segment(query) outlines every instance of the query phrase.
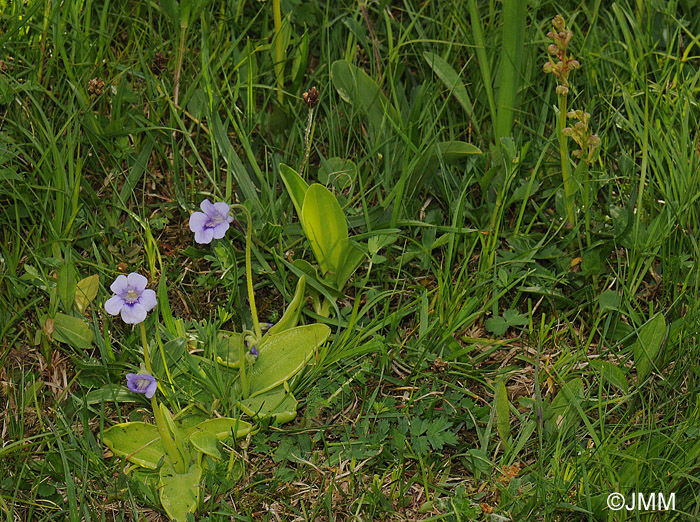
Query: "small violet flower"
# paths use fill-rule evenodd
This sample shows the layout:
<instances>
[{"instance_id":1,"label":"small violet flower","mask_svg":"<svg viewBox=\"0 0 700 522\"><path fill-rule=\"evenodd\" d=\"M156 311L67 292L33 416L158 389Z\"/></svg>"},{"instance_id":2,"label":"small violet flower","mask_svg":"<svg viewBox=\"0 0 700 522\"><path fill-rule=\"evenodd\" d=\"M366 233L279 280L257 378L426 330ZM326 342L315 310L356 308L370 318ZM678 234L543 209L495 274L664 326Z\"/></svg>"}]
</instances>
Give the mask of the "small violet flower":
<instances>
[{"instance_id":1,"label":"small violet flower","mask_svg":"<svg viewBox=\"0 0 700 522\"><path fill-rule=\"evenodd\" d=\"M249 352L252 355L257 358L259 354L259 353L258 349L254 346L252 346Z\"/></svg>"},{"instance_id":2,"label":"small violet flower","mask_svg":"<svg viewBox=\"0 0 700 522\"><path fill-rule=\"evenodd\" d=\"M116 294L105 302L105 310L112 315L120 315L126 324L137 324L144 321L148 311L152 310L157 303L155 290L145 288L148 282L145 277L137 273L131 273L127 276L123 275L119 275L109 288Z\"/></svg>"},{"instance_id":3,"label":"small violet flower","mask_svg":"<svg viewBox=\"0 0 700 522\"><path fill-rule=\"evenodd\" d=\"M149 374L145 373L136 374L128 373L127 376L127 386L131 392L144 394L149 399L153 397L157 389L157 383L155 378Z\"/></svg>"},{"instance_id":4,"label":"small violet flower","mask_svg":"<svg viewBox=\"0 0 700 522\"><path fill-rule=\"evenodd\" d=\"M207 198L200 205L202 212L195 212L190 216L189 225L191 231L195 233L195 241L200 244L209 244L214 239L222 239L234 218L229 215L229 205L224 202L211 203Z\"/></svg>"}]
</instances>

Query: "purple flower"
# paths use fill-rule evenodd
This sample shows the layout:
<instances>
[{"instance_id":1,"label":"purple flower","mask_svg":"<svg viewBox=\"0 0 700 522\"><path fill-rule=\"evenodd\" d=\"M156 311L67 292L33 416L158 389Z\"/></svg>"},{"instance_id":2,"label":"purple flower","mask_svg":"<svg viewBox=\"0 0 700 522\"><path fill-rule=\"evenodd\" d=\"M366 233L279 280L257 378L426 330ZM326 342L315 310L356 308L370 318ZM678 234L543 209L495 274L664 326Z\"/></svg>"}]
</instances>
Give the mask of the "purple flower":
<instances>
[{"instance_id":1,"label":"purple flower","mask_svg":"<svg viewBox=\"0 0 700 522\"><path fill-rule=\"evenodd\" d=\"M127 386L131 392L144 394L149 399L153 397L157 389L157 383L155 378L149 374L145 373L135 374L129 373L126 375L127 379Z\"/></svg>"},{"instance_id":2,"label":"purple flower","mask_svg":"<svg viewBox=\"0 0 700 522\"><path fill-rule=\"evenodd\" d=\"M199 205L203 212L194 212L190 217L189 224L190 230L195 233L195 242L202 244L209 244L214 239L222 239L234 218L229 215L229 205L223 202L219 202L212 204L207 198Z\"/></svg>"},{"instance_id":3,"label":"purple flower","mask_svg":"<svg viewBox=\"0 0 700 522\"><path fill-rule=\"evenodd\" d=\"M252 346L249 352L251 354L257 358L259 354L259 353L258 349L254 346Z\"/></svg>"},{"instance_id":4,"label":"purple flower","mask_svg":"<svg viewBox=\"0 0 700 522\"><path fill-rule=\"evenodd\" d=\"M119 275L109 288L116 294L105 302L105 310L112 315L120 315L126 324L137 324L144 321L148 312L155 307L157 303L155 290L145 288L148 282L145 277L137 273L131 273L127 276Z\"/></svg>"}]
</instances>

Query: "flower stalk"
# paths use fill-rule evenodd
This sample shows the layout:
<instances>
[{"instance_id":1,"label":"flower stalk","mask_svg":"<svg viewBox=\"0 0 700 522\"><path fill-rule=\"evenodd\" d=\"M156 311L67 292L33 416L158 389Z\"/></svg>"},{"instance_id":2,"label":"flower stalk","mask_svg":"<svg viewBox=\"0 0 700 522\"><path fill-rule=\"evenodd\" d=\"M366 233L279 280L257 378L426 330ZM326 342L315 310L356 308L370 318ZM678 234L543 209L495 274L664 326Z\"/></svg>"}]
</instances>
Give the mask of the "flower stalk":
<instances>
[{"instance_id":1,"label":"flower stalk","mask_svg":"<svg viewBox=\"0 0 700 522\"><path fill-rule=\"evenodd\" d=\"M246 236L245 256L247 288L252 319L253 321L255 344L259 343L262 338L262 330L258 318L253 286L251 254L252 234L252 218L250 212L245 206L238 204L233 204L230 208L237 208L243 211L246 216L247 223ZM249 397L249 388L247 379L246 356L245 342L244 341L239 349L239 366L241 385L244 399Z\"/></svg>"},{"instance_id":2,"label":"flower stalk","mask_svg":"<svg viewBox=\"0 0 700 522\"><path fill-rule=\"evenodd\" d=\"M177 473L186 473L189 468L189 461L186 450L180 444L180 448L175 442L174 437L166 425L162 415L161 408L154 395L150 399L157 429L160 435L163 446L170 460L173 467ZM144 364L148 373L152 375L152 369L149 352L145 327L145 323L141 321L140 325L141 335L144 357Z\"/></svg>"}]
</instances>

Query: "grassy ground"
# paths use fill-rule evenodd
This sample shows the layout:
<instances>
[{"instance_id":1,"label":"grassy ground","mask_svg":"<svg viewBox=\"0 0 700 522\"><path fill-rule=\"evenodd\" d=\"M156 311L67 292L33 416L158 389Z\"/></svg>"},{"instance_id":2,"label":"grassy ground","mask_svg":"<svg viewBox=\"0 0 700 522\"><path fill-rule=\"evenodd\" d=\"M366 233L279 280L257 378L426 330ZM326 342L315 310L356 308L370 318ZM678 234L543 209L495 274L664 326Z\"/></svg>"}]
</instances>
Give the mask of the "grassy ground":
<instances>
[{"instance_id":1,"label":"grassy ground","mask_svg":"<svg viewBox=\"0 0 700 522\"><path fill-rule=\"evenodd\" d=\"M195 246L186 221L202 198L245 201L254 217L254 272L260 317L275 321L293 294L291 259L314 260L278 172L284 162L332 189L342 204L352 231L369 241L366 256L328 320L335 332L325 360L297 378L292 386L303 407L295 421L223 448L244 463L237 478L218 468L209 470L197 520L646 520L697 520L700 506L697 466L700 449L699 355L700 279L698 270L700 33L697 0L669 2L530 2L522 25L497 2L282 2L284 64L276 69L272 3L199 1L182 32L169 2L0 1L0 517L4 520L165 520L152 491L127 477L122 460L105 455L100 434L115 421L150 418L150 407L133 396L106 401L105 386L119 384L138 358L139 336L102 309L117 273L145 273L189 333L241 329L247 318L242 233L234 227L216 247ZM574 215L568 213L557 132L557 81L543 71L553 16L561 12L574 34L568 48L582 66L571 74L567 108L586 110L602 145L589 170L568 154ZM609 510L605 500L612 492L675 495L675 510ZM98 297L80 314L66 301L65 282L99 275ZM370 79L359 93L346 91L330 66L342 58L362 68ZM95 338L86 345L55 329L59 313L81 317ZM434 144L449 141L471 142L484 154L453 157ZM301 95L315 85L321 96L308 133L309 110ZM342 159L353 161L346 176L329 175ZM384 104L365 105L367 92L387 97ZM227 415L233 406L223 401L218 412Z\"/></svg>"}]
</instances>

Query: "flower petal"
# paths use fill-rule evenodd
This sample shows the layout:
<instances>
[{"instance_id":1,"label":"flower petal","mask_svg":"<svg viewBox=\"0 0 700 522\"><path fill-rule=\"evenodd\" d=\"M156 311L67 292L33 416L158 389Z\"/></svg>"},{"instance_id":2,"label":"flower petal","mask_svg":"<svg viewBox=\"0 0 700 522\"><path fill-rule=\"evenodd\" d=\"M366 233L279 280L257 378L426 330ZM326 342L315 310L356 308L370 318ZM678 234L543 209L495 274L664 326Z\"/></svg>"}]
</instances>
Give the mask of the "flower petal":
<instances>
[{"instance_id":1,"label":"flower petal","mask_svg":"<svg viewBox=\"0 0 700 522\"><path fill-rule=\"evenodd\" d=\"M214 208L214 204L213 204L207 199L206 199L201 202L200 207L201 209L206 215L211 217L216 215L216 212Z\"/></svg>"},{"instance_id":2,"label":"flower petal","mask_svg":"<svg viewBox=\"0 0 700 522\"><path fill-rule=\"evenodd\" d=\"M156 292L151 289L145 289L138 300L138 303L145 308L146 311L150 311L157 305Z\"/></svg>"},{"instance_id":3,"label":"flower petal","mask_svg":"<svg viewBox=\"0 0 700 522\"><path fill-rule=\"evenodd\" d=\"M154 378L154 380L150 383L145 392L145 396L149 399L153 397L157 389L157 383Z\"/></svg>"},{"instance_id":4,"label":"flower petal","mask_svg":"<svg viewBox=\"0 0 700 522\"><path fill-rule=\"evenodd\" d=\"M128 283L130 288L139 294L143 292L147 285L148 281L146 277L140 274L136 273L130 273L127 277Z\"/></svg>"},{"instance_id":5,"label":"flower petal","mask_svg":"<svg viewBox=\"0 0 700 522\"><path fill-rule=\"evenodd\" d=\"M137 382L138 378L138 375L133 373L129 373L126 375L127 381L127 386L131 392L135 393L139 393L138 388Z\"/></svg>"},{"instance_id":6,"label":"flower petal","mask_svg":"<svg viewBox=\"0 0 700 522\"><path fill-rule=\"evenodd\" d=\"M147 312L145 308L137 302L131 305L127 303L121 308L121 316L125 323L130 324L137 324L143 322L147 316Z\"/></svg>"},{"instance_id":7,"label":"flower petal","mask_svg":"<svg viewBox=\"0 0 700 522\"><path fill-rule=\"evenodd\" d=\"M111 291L115 294L120 295L125 294L128 290L128 283L126 275L119 275L110 287Z\"/></svg>"},{"instance_id":8,"label":"flower petal","mask_svg":"<svg viewBox=\"0 0 700 522\"><path fill-rule=\"evenodd\" d=\"M189 223L189 227L192 232L198 232L204 230L205 227L209 220L209 217L205 213L201 212L195 212L190 216Z\"/></svg>"},{"instance_id":9,"label":"flower petal","mask_svg":"<svg viewBox=\"0 0 700 522\"><path fill-rule=\"evenodd\" d=\"M211 229L213 232L213 238L216 239L222 239L225 235L226 232L230 227L229 223L225 222L223 222Z\"/></svg>"},{"instance_id":10,"label":"flower petal","mask_svg":"<svg viewBox=\"0 0 700 522\"><path fill-rule=\"evenodd\" d=\"M118 315L125 304L125 302L119 295L115 295L109 299L105 302L104 307L108 314L113 315ZM124 277L123 275L119 277Z\"/></svg>"},{"instance_id":11,"label":"flower petal","mask_svg":"<svg viewBox=\"0 0 700 522\"><path fill-rule=\"evenodd\" d=\"M213 205L213 206L217 214L224 217L228 215L229 211L229 206L227 203L223 202L218 202Z\"/></svg>"},{"instance_id":12,"label":"flower petal","mask_svg":"<svg viewBox=\"0 0 700 522\"><path fill-rule=\"evenodd\" d=\"M202 244L208 244L212 242L213 236L213 228L207 228L203 230L195 232L195 242Z\"/></svg>"}]
</instances>

